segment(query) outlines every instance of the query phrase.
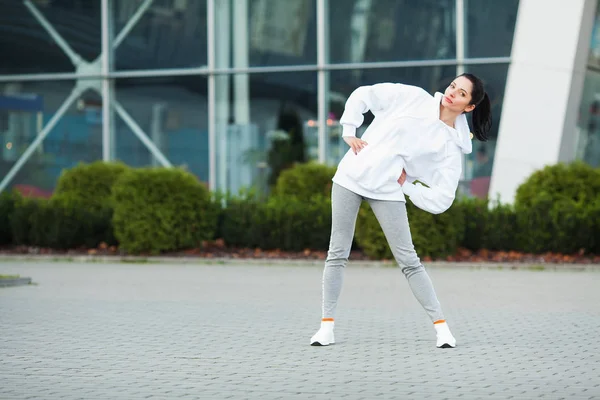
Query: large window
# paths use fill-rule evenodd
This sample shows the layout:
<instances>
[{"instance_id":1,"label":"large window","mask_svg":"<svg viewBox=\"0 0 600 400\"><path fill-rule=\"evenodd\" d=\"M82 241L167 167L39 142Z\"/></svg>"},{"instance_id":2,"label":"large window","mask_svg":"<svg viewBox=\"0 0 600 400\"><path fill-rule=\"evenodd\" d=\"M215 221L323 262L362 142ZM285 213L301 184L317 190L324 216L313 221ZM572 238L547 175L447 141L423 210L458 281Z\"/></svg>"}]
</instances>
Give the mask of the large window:
<instances>
[{"instance_id":1,"label":"large window","mask_svg":"<svg viewBox=\"0 0 600 400\"><path fill-rule=\"evenodd\" d=\"M30 1L0 0L0 53L2 57L0 64L0 74L18 74L60 72L73 72L78 61L91 62L99 55L101 50L100 1Z\"/></svg>"},{"instance_id":2,"label":"large window","mask_svg":"<svg viewBox=\"0 0 600 400\"><path fill-rule=\"evenodd\" d=\"M591 38L587 67L585 74L585 80L578 119L577 130L576 158L596 167L600 166L600 6L596 12Z\"/></svg>"},{"instance_id":3,"label":"large window","mask_svg":"<svg viewBox=\"0 0 600 400\"><path fill-rule=\"evenodd\" d=\"M470 58L491 57L506 57L510 56L511 52L519 0L464 0L465 6L466 19L465 24L467 44L466 49L466 56Z\"/></svg>"},{"instance_id":4,"label":"large window","mask_svg":"<svg viewBox=\"0 0 600 400\"><path fill-rule=\"evenodd\" d=\"M207 0L150 1L144 0L120 0L112 2L113 6L112 13L116 48L114 65L117 70L150 69L164 69L194 67L201 67L207 65ZM130 26L132 27L128 34L121 39L118 34Z\"/></svg>"},{"instance_id":5,"label":"large window","mask_svg":"<svg viewBox=\"0 0 600 400\"><path fill-rule=\"evenodd\" d=\"M455 22L455 0L329 0L329 18L328 25L330 54L329 61L333 63L347 63L439 59L451 59L456 57Z\"/></svg>"},{"instance_id":6,"label":"large window","mask_svg":"<svg viewBox=\"0 0 600 400\"><path fill-rule=\"evenodd\" d=\"M115 158L133 166L161 166L161 154L173 165L185 167L203 181L208 182L209 168L207 79L203 76L184 77L148 78L123 78L116 81L116 99L118 106L115 117ZM152 142L149 148L146 138Z\"/></svg>"},{"instance_id":7,"label":"large window","mask_svg":"<svg viewBox=\"0 0 600 400\"><path fill-rule=\"evenodd\" d=\"M53 0L0 0L0 50L4 56L0 68L0 141L2 156L0 190L4 190L7 182L52 190L61 171L81 161L118 160L132 166L184 166L212 189L235 193L250 186L267 193L281 171L296 162L315 161L336 165L348 147L342 140L339 122L348 95L359 86L385 82L399 82L419 86L431 93L442 91L459 70L459 44L464 44L465 69L485 79L492 100L494 121L490 143L474 143L474 153L467 157L465 180L489 178L501 114L504 88L519 0ZM592 113L582 112L580 150L582 159L596 159ZM595 109L595 75L589 71L583 109ZM23 154L34 139L47 135L41 144L24 161ZM469 58L502 58L485 65L469 65ZM367 113L362 131L372 122L372 115Z\"/></svg>"},{"instance_id":8,"label":"large window","mask_svg":"<svg viewBox=\"0 0 600 400\"><path fill-rule=\"evenodd\" d=\"M46 135L45 140L33 150L27 161L12 179L9 187L24 185L48 192L53 189L62 169L72 167L81 161L91 162L102 158L102 136L101 97L96 93L90 90L80 93L73 92L74 81L35 82L14 82L0 84L0 144L1 148L0 177L5 177L30 146L41 134Z\"/></svg>"},{"instance_id":9,"label":"large window","mask_svg":"<svg viewBox=\"0 0 600 400\"><path fill-rule=\"evenodd\" d=\"M296 163L316 158L317 146L313 130L310 129L317 117L317 78L315 72L301 72L297 73L283 72L276 73L224 76L217 81L217 91L219 95L216 105L217 174L217 187L221 190L235 193L244 188L256 187L265 192L276 180L280 171ZM232 93L228 99L226 93Z\"/></svg>"}]
</instances>

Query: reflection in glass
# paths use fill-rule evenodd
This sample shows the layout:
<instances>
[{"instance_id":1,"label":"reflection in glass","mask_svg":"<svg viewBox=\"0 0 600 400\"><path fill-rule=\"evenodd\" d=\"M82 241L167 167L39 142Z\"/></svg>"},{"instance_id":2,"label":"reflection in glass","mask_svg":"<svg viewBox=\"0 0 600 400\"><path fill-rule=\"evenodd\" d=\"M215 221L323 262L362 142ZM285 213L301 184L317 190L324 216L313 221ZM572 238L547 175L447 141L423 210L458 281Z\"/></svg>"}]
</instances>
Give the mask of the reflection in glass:
<instances>
[{"instance_id":1,"label":"reflection in glass","mask_svg":"<svg viewBox=\"0 0 600 400\"><path fill-rule=\"evenodd\" d=\"M490 57L510 57L519 3L519 0L464 0L466 16L465 17L465 32L467 41L466 54L467 58Z\"/></svg>"},{"instance_id":2,"label":"reflection in glass","mask_svg":"<svg viewBox=\"0 0 600 400\"><path fill-rule=\"evenodd\" d=\"M14 74L60 72L73 72L75 68L68 55L69 50L85 61L90 62L97 58L101 50L101 34L100 1L30 1L0 0L0 51L2 58L0 65L0 74ZM51 31L58 35L59 39L55 40L43 26L46 22Z\"/></svg>"},{"instance_id":3,"label":"reflection in glass","mask_svg":"<svg viewBox=\"0 0 600 400\"><path fill-rule=\"evenodd\" d=\"M208 105L207 100L207 78L203 76L184 77L154 78L137 78L117 79L116 84L116 100L134 122L127 121L119 113L115 114L116 148L116 158L132 166L161 166L160 157L150 151L134 133L139 129L148 137L173 166L183 166L204 182L208 182Z\"/></svg>"},{"instance_id":4,"label":"reflection in glass","mask_svg":"<svg viewBox=\"0 0 600 400\"><path fill-rule=\"evenodd\" d=\"M276 180L280 172L298 162L310 160L317 154L316 130L310 130L317 118L317 78L315 72L295 72L224 76L218 78L216 91L219 95L216 106L217 178L216 187L223 192L237 193L244 188L254 188L264 194Z\"/></svg>"},{"instance_id":5,"label":"reflection in glass","mask_svg":"<svg viewBox=\"0 0 600 400\"><path fill-rule=\"evenodd\" d=\"M487 196L490 182L502 111L508 68L508 64L488 64L484 65L469 65L465 67L467 72L472 73L481 78L484 82L488 95L490 98L493 122L489 135L490 139L484 143L473 139L473 152L466 157L465 168L465 177L469 182L469 188L470 194L480 197ZM471 127L472 127L470 115L468 119Z\"/></svg>"},{"instance_id":6,"label":"reflection in glass","mask_svg":"<svg viewBox=\"0 0 600 400\"><path fill-rule=\"evenodd\" d=\"M16 188L22 190L32 190L36 192L51 193L63 168L71 168L79 162L91 162L102 158L102 113L100 96L89 90L78 96L39 146L15 176L7 188ZM0 143L2 154L0 165L0 176L5 177L29 146L33 142L71 94L74 81L59 81L57 82L19 82L0 84Z\"/></svg>"},{"instance_id":7,"label":"reflection in glass","mask_svg":"<svg viewBox=\"0 0 600 400\"><path fill-rule=\"evenodd\" d=\"M576 159L582 160L594 167L600 167L600 72L589 70L586 72L585 81L579 115L577 130L577 137Z\"/></svg>"},{"instance_id":8,"label":"reflection in glass","mask_svg":"<svg viewBox=\"0 0 600 400\"><path fill-rule=\"evenodd\" d=\"M455 0L329 0L329 20L327 24L330 50L329 61L333 63L346 63L438 59L455 59Z\"/></svg>"},{"instance_id":9,"label":"reflection in glass","mask_svg":"<svg viewBox=\"0 0 600 400\"><path fill-rule=\"evenodd\" d=\"M155 1L151 2L140 0L121 0L112 2L113 7L112 13L115 39L120 31L131 21L137 21L132 29L117 48L115 55L115 68L119 70L198 67L207 65L207 33L206 0Z\"/></svg>"},{"instance_id":10,"label":"reflection in glass","mask_svg":"<svg viewBox=\"0 0 600 400\"><path fill-rule=\"evenodd\" d=\"M249 38L249 58L251 66L291 65L312 64L316 63L316 0L249 0L249 32L240 32L243 38ZM238 7L242 1L233 2L234 7ZM236 29L234 24L234 35Z\"/></svg>"}]
</instances>

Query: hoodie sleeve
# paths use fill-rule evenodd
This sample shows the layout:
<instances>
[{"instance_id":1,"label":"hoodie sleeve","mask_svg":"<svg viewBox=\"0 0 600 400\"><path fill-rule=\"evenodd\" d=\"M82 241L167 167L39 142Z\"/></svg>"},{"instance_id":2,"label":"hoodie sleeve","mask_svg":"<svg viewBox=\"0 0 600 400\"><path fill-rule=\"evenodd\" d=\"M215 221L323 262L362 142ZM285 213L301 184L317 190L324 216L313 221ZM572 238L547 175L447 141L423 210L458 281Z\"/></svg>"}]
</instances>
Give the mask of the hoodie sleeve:
<instances>
[{"instance_id":1,"label":"hoodie sleeve","mask_svg":"<svg viewBox=\"0 0 600 400\"><path fill-rule=\"evenodd\" d=\"M406 181L402 186L403 193L409 197L413 204L425 211L435 214L440 214L446 211L453 203L461 176L462 169L461 152L456 152L445 159L438 167L433 175L432 182L428 183L429 187Z\"/></svg>"},{"instance_id":2,"label":"hoodie sleeve","mask_svg":"<svg viewBox=\"0 0 600 400\"><path fill-rule=\"evenodd\" d=\"M351 93L345 104L345 109L340 121L343 126L342 136L356 136L356 129L361 126L364 120L364 113L370 111L375 115L384 112L394 106L399 106L399 101L413 90L418 88L412 86L398 83L380 83L373 85L359 87Z\"/></svg>"}]
</instances>

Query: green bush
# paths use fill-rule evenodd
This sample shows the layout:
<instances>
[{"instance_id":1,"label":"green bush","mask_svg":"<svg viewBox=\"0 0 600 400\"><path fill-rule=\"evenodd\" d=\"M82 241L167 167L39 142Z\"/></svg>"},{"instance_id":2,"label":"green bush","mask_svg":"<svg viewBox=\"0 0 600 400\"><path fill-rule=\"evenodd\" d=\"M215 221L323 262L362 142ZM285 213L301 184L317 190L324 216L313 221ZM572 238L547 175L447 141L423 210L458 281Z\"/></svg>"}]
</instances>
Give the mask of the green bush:
<instances>
[{"instance_id":1,"label":"green bush","mask_svg":"<svg viewBox=\"0 0 600 400\"><path fill-rule=\"evenodd\" d=\"M485 229L483 234L484 238L481 248L487 249L493 251L503 251L518 250L517 244L519 239L517 224L517 218L513 206L499 203L487 210Z\"/></svg>"},{"instance_id":2,"label":"green bush","mask_svg":"<svg viewBox=\"0 0 600 400\"><path fill-rule=\"evenodd\" d=\"M460 207L464 216L464 226L465 232L460 247L473 251L480 250L486 246L486 231L490 225L489 218L488 202L486 199L472 198L460 198L452 207Z\"/></svg>"},{"instance_id":3,"label":"green bush","mask_svg":"<svg viewBox=\"0 0 600 400\"><path fill-rule=\"evenodd\" d=\"M109 162L97 161L89 164L81 163L72 168L63 170L57 184L53 197L68 197L77 201L86 207L96 209L112 208L111 203L112 199L111 195L113 186L122 174L131 168L120 162Z\"/></svg>"},{"instance_id":4,"label":"green bush","mask_svg":"<svg viewBox=\"0 0 600 400\"><path fill-rule=\"evenodd\" d=\"M29 219L31 224L30 241L32 245L65 250L83 247L88 248L96 247L104 238L105 231L98 232L97 228L110 219L110 210L106 208L93 210L58 199L38 201L38 208L31 214Z\"/></svg>"},{"instance_id":5,"label":"green bush","mask_svg":"<svg viewBox=\"0 0 600 400\"><path fill-rule=\"evenodd\" d=\"M410 202L407 202L407 210L410 230L415 248L420 257L442 258L449 255L454 254L463 240L465 233L463 209L459 205L455 204L444 213L435 215L419 209ZM357 222L356 239L358 245L369 257L377 259L394 259L383 232L374 214L368 205L362 204Z\"/></svg>"},{"instance_id":6,"label":"green bush","mask_svg":"<svg viewBox=\"0 0 600 400\"><path fill-rule=\"evenodd\" d=\"M237 198L229 201L224 213L223 230L223 239L227 245L236 247L260 248L265 250L278 249L285 251L301 251L305 249L318 250L327 250L329 242L331 222L331 207L330 198L323 196L314 196L307 200L303 200L293 196L272 196L266 201L261 201L256 198Z\"/></svg>"},{"instance_id":7,"label":"green bush","mask_svg":"<svg viewBox=\"0 0 600 400\"><path fill-rule=\"evenodd\" d=\"M308 200L315 195L321 195L329 197L331 193L332 179L336 171L336 167L331 167L326 165L313 162L303 164L299 164L291 168L282 171L278 179L275 187L274 194L278 196L295 196L303 200Z\"/></svg>"},{"instance_id":8,"label":"green bush","mask_svg":"<svg viewBox=\"0 0 600 400\"><path fill-rule=\"evenodd\" d=\"M227 199L227 204L222 213L222 219L220 224L219 235L228 246L236 247L253 248L260 247L261 241L267 229L264 216L266 208L263 201L254 196L240 196Z\"/></svg>"},{"instance_id":9,"label":"green bush","mask_svg":"<svg viewBox=\"0 0 600 400\"><path fill-rule=\"evenodd\" d=\"M537 201L540 196L551 198L555 201L562 199L572 200L576 202L587 202L594 201L600 192L600 169L591 167L591 166L580 161L569 164L561 163L545 167L531 174L528 179L517 188L515 199L515 206L518 208L530 207Z\"/></svg>"},{"instance_id":10,"label":"green bush","mask_svg":"<svg viewBox=\"0 0 600 400\"><path fill-rule=\"evenodd\" d=\"M112 223L113 206L111 193L113 186L122 174L131 168L120 162L109 162L97 161L89 164L81 163L74 167L63 170L59 179L52 199L57 201L65 208L82 209L89 213L91 218L95 225L85 229L91 236L84 241L94 247L103 242L111 246L117 244Z\"/></svg>"},{"instance_id":11,"label":"green bush","mask_svg":"<svg viewBox=\"0 0 600 400\"><path fill-rule=\"evenodd\" d=\"M591 252L598 248L593 238L600 234L596 220L590 219L597 214L598 201L600 190L600 169L594 168L581 162L575 162L571 164L558 164L546 167L533 173L517 190L515 200L515 208L519 240L516 244L520 250L532 253L552 252L571 253L580 251Z\"/></svg>"},{"instance_id":12,"label":"green bush","mask_svg":"<svg viewBox=\"0 0 600 400\"><path fill-rule=\"evenodd\" d=\"M307 200L292 196L277 196L270 198L266 204L265 218L267 229L265 233L263 246L267 249L280 249L290 251L300 251L305 249L320 250L327 250L329 242L331 225L331 207L330 198L322 195L316 195Z\"/></svg>"},{"instance_id":13,"label":"green bush","mask_svg":"<svg viewBox=\"0 0 600 400\"><path fill-rule=\"evenodd\" d=\"M16 192L4 192L0 194L0 246L9 245L13 243L13 238L10 219L14 212L15 204L20 196L20 193Z\"/></svg>"},{"instance_id":14,"label":"green bush","mask_svg":"<svg viewBox=\"0 0 600 400\"><path fill-rule=\"evenodd\" d=\"M16 203L10 220L14 244L66 250L83 247L96 247L102 238L96 230L98 226L109 218L106 214L106 209L92 211L84 207L74 206L70 203L66 203L60 199L49 199L21 198Z\"/></svg>"},{"instance_id":15,"label":"green bush","mask_svg":"<svg viewBox=\"0 0 600 400\"><path fill-rule=\"evenodd\" d=\"M208 189L191 174L179 168L141 168L124 172L113 186L114 206L113 227L121 248L129 253L148 253L155 254L167 251L173 251L200 246L203 241L213 239L216 230L218 210L212 201Z\"/></svg>"},{"instance_id":16,"label":"green bush","mask_svg":"<svg viewBox=\"0 0 600 400\"><path fill-rule=\"evenodd\" d=\"M16 245L32 245L32 215L35 215L43 205L43 202L47 202L49 200L34 198L28 198L20 196L15 199L13 212L10 217L10 223L12 235L12 243Z\"/></svg>"}]
</instances>

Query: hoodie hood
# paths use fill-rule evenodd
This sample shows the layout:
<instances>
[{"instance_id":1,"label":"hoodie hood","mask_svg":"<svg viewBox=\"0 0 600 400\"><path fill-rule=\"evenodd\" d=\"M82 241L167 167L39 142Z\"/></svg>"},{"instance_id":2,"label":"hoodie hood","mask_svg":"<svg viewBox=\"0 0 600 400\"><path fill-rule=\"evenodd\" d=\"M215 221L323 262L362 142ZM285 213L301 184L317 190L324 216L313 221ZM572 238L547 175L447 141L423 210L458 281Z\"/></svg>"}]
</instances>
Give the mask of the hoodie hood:
<instances>
[{"instance_id":1,"label":"hoodie hood","mask_svg":"<svg viewBox=\"0 0 600 400\"><path fill-rule=\"evenodd\" d=\"M456 135L451 135L454 142L461 150L465 154L470 154L472 151L472 142L470 129L467 120L466 116L464 113L457 117L455 124L455 129L458 134ZM436 110L439 119L439 106L443 97L443 93L437 91L434 96Z\"/></svg>"}]
</instances>

